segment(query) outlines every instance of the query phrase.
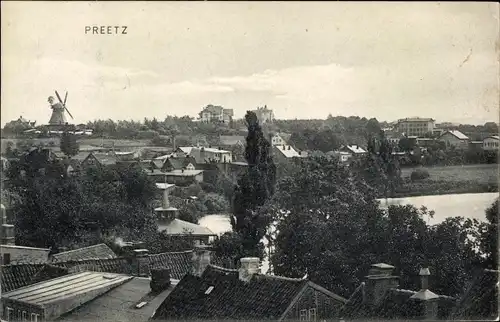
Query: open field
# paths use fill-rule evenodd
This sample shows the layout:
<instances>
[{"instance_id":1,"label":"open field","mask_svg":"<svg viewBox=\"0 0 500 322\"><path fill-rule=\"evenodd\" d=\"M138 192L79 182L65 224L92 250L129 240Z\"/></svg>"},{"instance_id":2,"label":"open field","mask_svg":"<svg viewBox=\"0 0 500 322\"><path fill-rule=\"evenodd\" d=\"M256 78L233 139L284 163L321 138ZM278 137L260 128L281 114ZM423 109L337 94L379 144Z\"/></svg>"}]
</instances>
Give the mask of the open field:
<instances>
[{"instance_id":1,"label":"open field","mask_svg":"<svg viewBox=\"0 0 500 322\"><path fill-rule=\"evenodd\" d=\"M488 183L498 183L499 173L499 164L481 164L479 165L449 166L421 167L429 172L430 176L429 180L438 181L456 182L463 181L476 181L483 184ZM418 168L402 168L402 178L410 177L412 171Z\"/></svg>"}]
</instances>

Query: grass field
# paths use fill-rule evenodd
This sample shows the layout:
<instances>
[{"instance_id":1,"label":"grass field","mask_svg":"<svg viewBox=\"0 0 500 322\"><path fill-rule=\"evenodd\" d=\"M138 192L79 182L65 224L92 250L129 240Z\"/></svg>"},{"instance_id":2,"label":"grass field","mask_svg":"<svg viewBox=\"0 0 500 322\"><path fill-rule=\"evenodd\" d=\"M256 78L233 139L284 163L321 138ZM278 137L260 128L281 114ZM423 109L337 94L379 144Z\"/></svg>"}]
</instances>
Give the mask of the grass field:
<instances>
[{"instance_id":1,"label":"grass field","mask_svg":"<svg viewBox=\"0 0 500 322\"><path fill-rule=\"evenodd\" d=\"M476 181L480 183L494 183L498 182L499 176L499 168L498 164L483 164L479 165L449 166L423 167L422 168L428 171L430 175L430 180L454 182L463 181ZM410 176L412 171L418 168L402 168L402 177L405 178Z\"/></svg>"}]
</instances>

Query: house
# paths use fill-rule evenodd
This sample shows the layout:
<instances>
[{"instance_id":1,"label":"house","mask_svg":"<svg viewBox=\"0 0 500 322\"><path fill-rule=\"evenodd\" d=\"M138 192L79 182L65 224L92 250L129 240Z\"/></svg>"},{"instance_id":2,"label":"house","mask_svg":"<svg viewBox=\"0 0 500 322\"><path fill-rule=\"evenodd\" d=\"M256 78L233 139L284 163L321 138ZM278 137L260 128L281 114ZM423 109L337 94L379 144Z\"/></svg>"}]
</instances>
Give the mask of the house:
<instances>
[{"instance_id":1,"label":"house","mask_svg":"<svg viewBox=\"0 0 500 322\"><path fill-rule=\"evenodd\" d=\"M272 123L274 120L274 114L272 109L268 109L266 104L264 107L259 107L255 110L252 110L256 115L260 124L268 123Z\"/></svg>"},{"instance_id":2,"label":"house","mask_svg":"<svg viewBox=\"0 0 500 322\"><path fill-rule=\"evenodd\" d=\"M342 309L340 315L343 321L370 320L378 319L383 320L389 319L394 320L433 320L442 319L448 317L456 304L456 300L452 297L436 294L429 289L429 280L430 272L428 268L424 268L420 270L419 274L421 282L421 289L417 291L408 290L399 288L399 277L392 274L395 267L384 263L373 264L365 280L355 290Z\"/></svg>"},{"instance_id":3,"label":"house","mask_svg":"<svg viewBox=\"0 0 500 322\"><path fill-rule=\"evenodd\" d=\"M174 153L179 154L189 155L191 151L194 148L192 147L178 147L174 152Z\"/></svg>"},{"instance_id":4,"label":"house","mask_svg":"<svg viewBox=\"0 0 500 322\"><path fill-rule=\"evenodd\" d=\"M498 135L496 136L492 136L488 137L483 140L483 150L488 151L498 151L499 147L499 137Z\"/></svg>"},{"instance_id":5,"label":"house","mask_svg":"<svg viewBox=\"0 0 500 322\"><path fill-rule=\"evenodd\" d=\"M189 155L193 157L198 164L215 163L230 163L232 160L232 151L223 150L218 148L204 147L193 147L190 151Z\"/></svg>"},{"instance_id":6,"label":"house","mask_svg":"<svg viewBox=\"0 0 500 322\"><path fill-rule=\"evenodd\" d=\"M330 156L336 159L340 162L343 163L348 162L352 155L350 152L340 151L330 151L325 154L328 156Z\"/></svg>"},{"instance_id":7,"label":"house","mask_svg":"<svg viewBox=\"0 0 500 322\"><path fill-rule=\"evenodd\" d=\"M225 109L221 106L215 106L209 103L199 114L201 122L213 122L230 123L234 114L233 109Z\"/></svg>"},{"instance_id":8,"label":"house","mask_svg":"<svg viewBox=\"0 0 500 322\"><path fill-rule=\"evenodd\" d=\"M90 167L94 167L111 166L116 165L117 161L116 156L111 153L85 152L81 152L71 158L73 160L79 162L81 169L86 169Z\"/></svg>"},{"instance_id":9,"label":"house","mask_svg":"<svg viewBox=\"0 0 500 322\"><path fill-rule=\"evenodd\" d=\"M171 184L175 184L179 186L187 186L192 184L197 183L203 182L203 170L188 170L181 169L179 170L174 170L166 172L165 173L166 182Z\"/></svg>"},{"instance_id":10,"label":"house","mask_svg":"<svg viewBox=\"0 0 500 322\"><path fill-rule=\"evenodd\" d=\"M457 130L453 130L443 133L438 139L438 140L444 143L447 148L454 147L458 149L467 149L469 144L470 140L466 135Z\"/></svg>"},{"instance_id":11,"label":"house","mask_svg":"<svg viewBox=\"0 0 500 322\"><path fill-rule=\"evenodd\" d=\"M426 148L432 145L435 141L434 139L430 138L416 138L416 143L418 146Z\"/></svg>"},{"instance_id":12,"label":"house","mask_svg":"<svg viewBox=\"0 0 500 322\"><path fill-rule=\"evenodd\" d=\"M359 156L363 155L367 153L363 148L358 145L344 145L338 150L341 152L346 152L351 154L351 156Z\"/></svg>"},{"instance_id":13,"label":"house","mask_svg":"<svg viewBox=\"0 0 500 322\"><path fill-rule=\"evenodd\" d=\"M239 269L226 269L210 264L209 257L200 268L199 273L186 274L152 316L152 320L274 320L278 321L287 320L322 320L337 317L341 309L347 300L306 279L298 279L259 274L259 258L241 258Z\"/></svg>"},{"instance_id":14,"label":"house","mask_svg":"<svg viewBox=\"0 0 500 322\"><path fill-rule=\"evenodd\" d=\"M279 134L275 134L270 136L270 142L272 146L282 145L286 145L287 144L285 139Z\"/></svg>"},{"instance_id":15,"label":"house","mask_svg":"<svg viewBox=\"0 0 500 322\"><path fill-rule=\"evenodd\" d=\"M435 127L435 120L431 118L424 118L414 117L412 118L407 118L398 120L396 127L397 131L404 134L408 136L416 136L421 137L428 133L432 133Z\"/></svg>"},{"instance_id":16,"label":"house","mask_svg":"<svg viewBox=\"0 0 500 322\"><path fill-rule=\"evenodd\" d=\"M283 162L288 162L295 158L301 158L305 157L295 150L292 146L288 145L276 145L272 147L274 161L278 163Z\"/></svg>"},{"instance_id":17,"label":"house","mask_svg":"<svg viewBox=\"0 0 500 322\"><path fill-rule=\"evenodd\" d=\"M54 254L51 257L51 262L63 262L79 260L92 259L101 258L99 259L113 258L117 257L111 248L105 244L101 243L101 244L94 245L73 250L66 251Z\"/></svg>"}]
</instances>

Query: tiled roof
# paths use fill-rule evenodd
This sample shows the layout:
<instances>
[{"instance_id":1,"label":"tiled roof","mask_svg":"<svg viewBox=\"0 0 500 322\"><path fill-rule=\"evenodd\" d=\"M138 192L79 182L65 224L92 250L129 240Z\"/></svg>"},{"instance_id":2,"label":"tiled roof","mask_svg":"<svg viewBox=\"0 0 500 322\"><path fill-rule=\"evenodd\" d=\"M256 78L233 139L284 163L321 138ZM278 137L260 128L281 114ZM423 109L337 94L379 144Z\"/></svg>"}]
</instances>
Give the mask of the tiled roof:
<instances>
[{"instance_id":1,"label":"tiled roof","mask_svg":"<svg viewBox=\"0 0 500 322\"><path fill-rule=\"evenodd\" d=\"M134 265L132 260L124 257L105 259L94 259L62 262L54 264L62 267L67 268L69 272L74 272L91 271L133 275L149 276L151 268L163 267L171 269L171 278L181 279L187 273L191 271L192 259L192 251L184 252L172 252L156 254L151 254L142 260L139 269Z\"/></svg>"},{"instance_id":2,"label":"tiled roof","mask_svg":"<svg viewBox=\"0 0 500 322\"><path fill-rule=\"evenodd\" d=\"M399 289L389 289L380 303L376 306L369 305L363 302L363 294L365 291L365 283L361 283L355 290L342 309L341 316L347 319L378 318L387 319L410 319L416 317L418 313L418 308L413 301L409 298L418 292L409 290ZM452 308L455 304L455 300L451 297L440 295L438 301L438 318L443 318L449 316Z\"/></svg>"},{"instance_id":3,"label":"tiled roof","mask_svg":"<svg viewBox=\"0 0 500 322\"><path fill-rule=\"evenodd\" d=\"M7 265L1 266L1 288L2 292L7 292L29 285L39 282L65 275L69 272L66 269L48 264L18 264L14 265Z\"/></svg>"},{"instance_id":4,"label":"tiled roof","mask_svg":"<svg viewBox=\"0 0 500 322\"><path fill-rule=\"evenodd\" d=\"M479 320L495 318L498 316L498 287L499 279L498 277L499 271L495 270L486 270L475 278L473 282L469 288L459 301L453 312L453 319L475 319Z\"/></svg>"},{"instance_id":5,"label":"tiled roof","mask_svg":"<svg viewBox=\"0 0 500 322\"><path fill-rule=\"evenodd\" d=\"M201 277L186 275L179 283L157 310L152 320L163 320L176 319L180 320L191 319L233 319L276 320L280 318L302 289L306 287L308 280L293 279L262 275L254 275L249 283L242 282L238 278L237 270L224 269L209 265Z\"/></svg>"},{"instance_id":6,"label":"tiled roof","mask_svg":"<svg viewBox=\"0 0 500 322\"><path fill-rule=\"evenodd\" d=\"M63 252L52 255L52 262L61 262L73 260L96 259L116 258L116 254L105 244L99 244L77 249Z\"/></svg>"}]
</instances>

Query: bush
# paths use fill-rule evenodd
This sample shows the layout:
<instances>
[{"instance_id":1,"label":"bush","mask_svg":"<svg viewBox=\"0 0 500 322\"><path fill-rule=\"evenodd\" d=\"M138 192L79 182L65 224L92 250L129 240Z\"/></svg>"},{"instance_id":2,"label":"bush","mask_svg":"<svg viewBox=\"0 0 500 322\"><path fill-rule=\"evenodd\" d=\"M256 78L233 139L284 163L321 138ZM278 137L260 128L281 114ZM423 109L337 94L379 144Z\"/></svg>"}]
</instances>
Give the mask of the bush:
<instances>
[{"instance_id":1,"label":"bush","mask_svg":"<svg viewBox=\"0 0 500 322\"><path fill-rule=\"evenodd\" d=\"M223 195L215 193L209 193L204 196L203 195L202 201L205 206L206 206L208 213L216 213L228 211L229 207L229 203L225 197Z\"/></svg>"},{"instance_id":2,"label":"bush","mask_svg":"<svg viewBox=\"0 0 500 322\"><path fill-rule=\"evenodd\" d=\"M430 176L427 170L423 169L417 169L412 172L410 177L412 181L416 181L421 180L428 178Z\"/></svg>"}]
</instances>

